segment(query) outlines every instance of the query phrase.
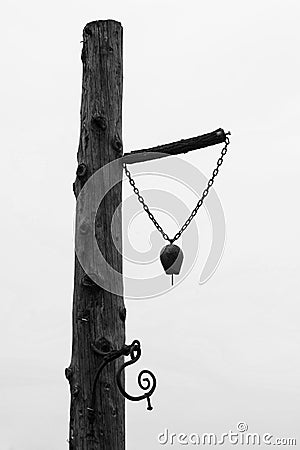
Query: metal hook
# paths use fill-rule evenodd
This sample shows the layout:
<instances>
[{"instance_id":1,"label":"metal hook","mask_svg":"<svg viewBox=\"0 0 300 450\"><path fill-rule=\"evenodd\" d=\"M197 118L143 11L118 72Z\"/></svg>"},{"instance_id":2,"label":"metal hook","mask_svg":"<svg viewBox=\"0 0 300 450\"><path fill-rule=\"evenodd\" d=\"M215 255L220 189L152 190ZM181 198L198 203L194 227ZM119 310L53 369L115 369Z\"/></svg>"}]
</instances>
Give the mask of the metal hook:
<instances>
[{"instance_id":1,"label":"metal hook","mask_svg":"<svg viewBox=\"0 0 300 450\"><path fill-rule=\"evenodd\" d=\"M122 356L130 356L131 360L124 363L119 369L116 375L116 381L121 394L126 398L133 401L139 401L147 398L148 410L152 410L153 408L150 402L150 397L153 393L156 387L156 379L153 373L148 370L142 370L138 376L138 384L141 389L149 391L142 395L138 396L132 396L127 393L123 387L121 382L122 372L126 367L136 362L141 357L141 348L139 340L134 340L131 345L124 345L121 349L108 352L103 352L93 345L92 346L93 350L98 354L103 357L102 361L96 372L93 383L91 404L88 409L89 413L93 416L95 412L96 390L97 382L102 371L107 364ZM142 377L147 374L147 377Z\"/></svg>"},{"instance_id":2,"label":"metal hook","mask_svg":"<svg viewBox=\"0 0 300 450\"><path fill-rule=\"evenodd\" d=\"M144 390L148 390L149 391L139 396L133 396L127 393L122 385L121 378L123 370L128 366L133 364L140 358L141 354L141 348L139 340L134 340L131 345L131 349L129 354L131 359L123 364L119 369L116 375L116 381L119 389L123 396L129 400L134 401L139 401L147 398L148 410L152 410L153 408L150 401L150 398L154 391L156 387L156 378L152 372L145 369L140 372L137 379L139 387Z\"/></svg>"}]
</instances>

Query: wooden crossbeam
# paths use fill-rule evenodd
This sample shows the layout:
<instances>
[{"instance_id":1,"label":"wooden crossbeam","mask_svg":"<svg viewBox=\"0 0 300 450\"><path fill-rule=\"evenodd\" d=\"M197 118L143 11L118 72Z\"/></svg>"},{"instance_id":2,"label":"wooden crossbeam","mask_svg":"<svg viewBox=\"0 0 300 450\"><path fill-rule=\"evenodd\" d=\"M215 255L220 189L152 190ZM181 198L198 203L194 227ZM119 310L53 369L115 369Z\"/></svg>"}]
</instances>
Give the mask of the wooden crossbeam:
<instances>
[{"instance_id":1,"label":"wooden crossbeam","mask_svg":"<svg viewBox=\"0 0 300 450\"><path fill-rule=\"evenodd\" d=\"M220 128L215 131L198 136L187 139L183 139L175 142L158 146L151 148L133 151L129 153L125 153L123 156L123 162L127 164L131 164L139 162L143 162L165 157L173 155L178 155L186 153L190 151L199 149L225 142L226 138L226 134L223 129Z\"/></svg>"}]
</instances>

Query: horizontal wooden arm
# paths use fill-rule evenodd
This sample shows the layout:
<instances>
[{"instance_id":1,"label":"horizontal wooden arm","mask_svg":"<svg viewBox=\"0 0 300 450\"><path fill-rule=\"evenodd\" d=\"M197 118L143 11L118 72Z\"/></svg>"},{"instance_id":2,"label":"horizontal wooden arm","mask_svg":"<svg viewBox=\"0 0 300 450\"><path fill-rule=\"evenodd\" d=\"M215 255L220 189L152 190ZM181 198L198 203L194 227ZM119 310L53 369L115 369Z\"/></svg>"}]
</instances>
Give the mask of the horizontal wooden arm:
<instances>
[{"instance_id":1,"label":"horizontal wooden arm","mask_svg":"<svg viewBox=\"0 0 300 450\"><path fill-rule=\"evenodd\" d=\"M220 128L212 132L204 134L203 135L187 139L183 139L179 141L151 148L133 151L129 153L125 153L123 156L123 163L129 164L147 161L164 157L174 155L172 156L186 153L190 151L206 147L225 142L226 138L226 134L223 129Z\"/></svg>"}]
</instances>

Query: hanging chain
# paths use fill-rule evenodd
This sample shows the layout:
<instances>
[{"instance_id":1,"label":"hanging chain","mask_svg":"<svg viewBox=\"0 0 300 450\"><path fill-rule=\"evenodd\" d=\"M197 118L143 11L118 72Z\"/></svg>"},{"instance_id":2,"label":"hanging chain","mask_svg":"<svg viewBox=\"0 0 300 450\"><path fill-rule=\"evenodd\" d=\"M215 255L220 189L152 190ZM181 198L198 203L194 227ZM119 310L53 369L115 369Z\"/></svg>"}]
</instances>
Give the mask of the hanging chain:
<instances>
[{"instance_id":1,"label":"hanging chain","mask_svg":"<svg viewBox=\"0 0 300 450\"><path fill-rule=\"evenodd\" d=\"M123 166L125 171L125 173L129 180L130 185L133 187L133 190L137 197L139 202L142 204L143 208L154 225L161 234L163 238L171 244L179 238L189 225L193 219L196 215L199 209L202 205L206 196L208 195L210 189L213 184L215 179L219 172L219 169L223 162L224 156L226 155L230 141L228 136L230 132L226 133L225 145L222 150L219 158L217 162L217 167L213 170L212 175L208 182L206 187L203 192L201 197L197 203L195 207L186 221L177 233L171 239L164 231L152 214L149 209L143 197L136 186L131 174L124 162Z\"/></svg>"}]
</instances>

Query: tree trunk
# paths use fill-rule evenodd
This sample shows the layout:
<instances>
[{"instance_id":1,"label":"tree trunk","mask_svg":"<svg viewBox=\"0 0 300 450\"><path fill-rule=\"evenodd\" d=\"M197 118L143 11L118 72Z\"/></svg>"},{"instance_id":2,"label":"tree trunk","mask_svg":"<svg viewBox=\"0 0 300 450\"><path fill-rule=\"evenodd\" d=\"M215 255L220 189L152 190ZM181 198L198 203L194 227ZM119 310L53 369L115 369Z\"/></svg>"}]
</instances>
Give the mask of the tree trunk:
<instances>
[{"instance_id":1,"label":"tree trunk","mask_svg":"<svg viewBox=\"0 0 300 450\"><path fill-rule=\"evenodd\" d=\"M121 348L125 342L125 312L123 295L112 294L94 283L83 269L75 255L75 277L74 281L72 355L71 364L66 370L66 376L69 380L71 396L69 442L70 450L125 450L125 404L115 382L115 374L124 358L109 363L101 374L97 384L94 414L90 413L93 379L103 358L92 349L92 344L102 352ZM83 186L94 173L108 163L120 157L122 152L122 28L120 23L111 20L90 22L83 30L83 48L82 52L83 74L80 140L79 144L77 177L73 187L76 199ZM98 209L95 224L95 235L99 248L109 265L122 275L122 255L115 246L114 239L118 240L118 245L122 250L122 227L121 208L119 208L115 225L115 237L111 232L111 221L116 208L120 205L122 198L122 182L118 182L108 193ZM114 167L120 180L123 168L121 162ZM101 271L101 267L91 267L90 275ZM91 227L86 217L87 226ZM118 292L123 292L121 285Z\"/></svg>"}]
</instances>

